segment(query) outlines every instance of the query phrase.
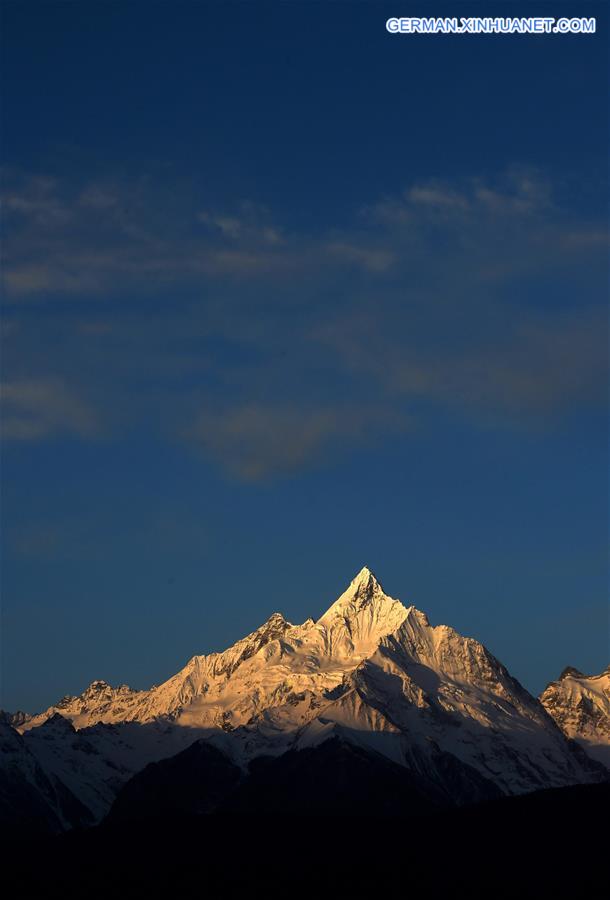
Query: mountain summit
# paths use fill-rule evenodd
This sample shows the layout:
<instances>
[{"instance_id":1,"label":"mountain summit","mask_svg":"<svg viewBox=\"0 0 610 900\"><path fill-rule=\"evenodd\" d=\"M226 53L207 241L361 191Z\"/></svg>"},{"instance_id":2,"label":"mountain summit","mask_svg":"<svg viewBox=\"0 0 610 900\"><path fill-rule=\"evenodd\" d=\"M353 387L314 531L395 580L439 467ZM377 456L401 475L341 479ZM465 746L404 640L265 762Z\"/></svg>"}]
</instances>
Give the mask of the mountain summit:
<instances>
[{"instance_id":1,"label":"mountain summit","mask_svg":"<svg viewBox=\"0 0 610 900\"><path fill-rule=\"evenodd\" d=\"M79 697L66 697L59 704L28 720L23 727L28 730L39 725L56 711L71 719L78 729L99 723L144 722L165 716L188 721L189 726L209 726L244 725L260 711L281 706L281 698L292 691L334 689L344 676L374 651L382 638L396 630L410 612L399 601L389 597L371 571L365 567L355 577L345 591L316 622L310 618L300 625L293 625L279 612L273 613L265 623L225 651L192 658L184 668L166 682L147 691L133 691L125 685L115 689L103 681L95 681Z\"/></svg>"},{"instance_id":2,"label":"mountain summit","mask_svg":"<svg viewBox=\"0 0 610 900\"><path fill-rule=\"evenodd\" d=\"M383 637L397 629L409 613L401 602L386 595L380 583L368 568L364 567L352 581L346 590L321 617L316 624L318 631L323 635L326 654L338 660L350 660L355 663L369 655Z\"/></svg>"},{"instance_id":3,"label":"mountain summit","mask_svg":"<svg viewBox=\"0 0 610 900\"><path fill-rule=\"evenodd\" d=\"M370 568L364 566L351 581L348 588L343 596L351 591L354 591L363 597L370 597L374 594L383 593L382 586Z\"/></svg>"},{"instance_id":4,"label":"mountain summit","mask_svg":"<svg viewBox=\"0 0 610 900\"><path fill-rule=\"evenodd\" d=\"M245 772L257 757L280 757L288 752L313 751L331 739L351 745L360 753L377 755L404 769L417 790L444 802L462 803L493 796L599 780L605 770L565 737L557 723L482 644L444 625L432 626L424 613L386 594L377 578L365 566L321 617L293 625L278 613L225 651L195 656L172 679L141 692L96 681L79 697L66 697L55 706L19 724L25 746L56 780L69 781L71 792L84 799L93 816L99 819L122 783L152 761L175 755L199 739L211 744ZM58 714L71 722L76 731L58 727ZM41 741L41 725L50 719L54 725Z\"/></svg>"},{"instance_id":5,"label":"mountain summit","mask_svg":"<svg viewBox=\"0 0 610 900\"><path fill-rule=\"evenodd\" d=\"M388 599L379 581L368 567L363 567L350 583L347 589L331 606L319 620L321 622L326 620L335 615L342 615L347 618L354 616L360 610L366 606L378 604Z\"/></svg>"}]
</instances>

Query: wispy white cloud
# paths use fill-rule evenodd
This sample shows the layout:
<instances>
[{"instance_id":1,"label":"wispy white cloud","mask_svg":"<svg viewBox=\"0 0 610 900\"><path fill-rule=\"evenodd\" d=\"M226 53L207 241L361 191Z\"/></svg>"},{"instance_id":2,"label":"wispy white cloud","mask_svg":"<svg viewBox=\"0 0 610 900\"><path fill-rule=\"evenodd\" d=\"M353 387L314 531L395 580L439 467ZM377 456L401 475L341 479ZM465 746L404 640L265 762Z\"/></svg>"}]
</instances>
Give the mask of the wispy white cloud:
<instances>
[{"instance_id":1,"label":"wispy white cloud","mask_svg":"<svg viewBox=\"0 0 610 900\"><path fill-rule=\"evenodd\" d=\"M222 213L203 210L197 213L197 220L214 232L231 241L275 246L283 243L284 239L281 229L271 222L268 210L252 203L244 202L236 213Z\"/></svg>"},{"instance_id":2,"label":"wispy white cloud","mask_svg":"<svg viewBox=\"0 0 610 900\"><path fill-rule=\"evenodd\" d=\"M79 396L77 392L57 378L32 378L7 381L1 386L0 395L2 402L1 436L4 440L25 441L35 441L63 434L75 435L82 438L91 438L100 434L100 422L95 412Z\"/></svg>"},{"instance_id":3,"label":"wispy white cloud","mask_svg":"<svg viewBox=\"0 0 610 900\"><path fill-rule=\"evenodd\" d=\"M608 371L607 314L603 307L598 309L544 316L533 314L525 316L511 328L506 328L461 346L459 342L443 346L411 339L401 330L379 326L374 314L351 320L347 317L318 332L317 339L341 357L344 364L361 375L365 372L380 385L383 393L410 402L430 401L437 406L464 412L479 421L545 427L562 415L603 402L606 396Z\"/></svg>"},{"instance_id":4,"label":"wispy white cloud","mask_svg":"<svg viewBox=\"0 0 610 900\"><path fill-rule=\"evenodd\" d=\"M58 190L59 186L56 179L43 176L25 176L20 181L19 186L9 186L3 191L2 202L5 213L18 219L26 220L41 228L65 225L72 217L72 211L60 198Z\"/></svg>"},{"instance_id":5,"label":"wispy white cloud","mask_svg":"<svg viewBox=\"0 0 610 900\"><path fill-rule=\"evenodd\" d=\"M382 247L368 246L363 243L355 244L344 241L331 241L326 246L327 251L331 258L341 262L352 263L359 267L372 272L384 272L391 268L395 261L395 254L390 250Z\"/></svg>"},{"instance_id":6,"label":"wispy white cloud","mask_svg":"<svg viewBox=\"0 0 610 900\"><path fill-rule=\"evenodd\" d=\"M604 223L562 210L546 178L522 167L493 178L425 179L361 209L349 222L304 233L292 232L263 207L247 203L215 209L177 190L158 195L144 179L130 185L113 179L70 186L51 179L14 181L8 192L11 202L5 271L11 335L4 368L13 389L7 437L41 438L60 433L92 437L102 420L160 422L158 433L186 435L213 461L240 478L255 479L299 470L367 441L372 430L386 436L426 410L446 409L478 421L526 425L547 424L601 399L608 359L599 275L607 258L608 234ZM55 373L55 379L35 377L39 371ZM344 398L359 397L358 411Z\"/></svg>"},{"instance_id":7,"label":"wispy white cloud","mask_svg":"<svg viewBox=\"0 0 610 900\"><path fill-rule=\"evenodd\" d=\"M188 437L208 455L230 472L247 481L256 481L283 474L291 474L315 464L323 454L350 451L354 446L375 442L407 427L407 417L372 407L336 407L303 408L300 404L292 406L251 403L214 412L202 412L188 431Z\"/></svg>"},{"instance_id":8,"label":"wispy white cloud","mask_svg":"<svg viewBox=\"0 0 610 900\"><path fill-rule=\"evenodd\" d=\"M430 219L439 218L457 221L471 219L475 215L480 222L492 214L498 223L500 217L520 217L548 212L552 207L552 191L549 182L538 172L514 166L493 182L475 177L455 180L431 179L413 184L400 195L388 198L365 209L365 213L378 222L388 225L410 224L416 226Z\"/></svg>"},{"instance_id":9,"label":"wispy white cloud","mask_svg":"<svg viewBox=\"0 0 610 900\"><path fill-rule=\"evenodd\" d=\"M560 246L573 255L590 250L603 241L604 228L585 222L567 226L555 218L551 189L544 177L524 169L513 169L493 182L477 178L447 181L439 179L417 182L403 191L364 208L364 215L338 227L307 234L294 233L279 224L264 207L245 201L232 211L201 209L192 198L156 193L144 178L134 183L94 182L75 186L49 178L12 175L3 193L7 217L7 237L5 243L4 280L7 302L63 294L78 298L108 296L129 292L155 294L164 289L203 285L206 278L299 278L311 275L313 266L336 275L356 269L372 274L408 273L415 264L437 266L434 254L445 249L455 253L479 249L478 266L483 255L491 256L490 268L498 255L513 248L523 258L534 259L528 244L536 237L538 255L542 234L548 255Z\"/></svg>"}]
</instances>

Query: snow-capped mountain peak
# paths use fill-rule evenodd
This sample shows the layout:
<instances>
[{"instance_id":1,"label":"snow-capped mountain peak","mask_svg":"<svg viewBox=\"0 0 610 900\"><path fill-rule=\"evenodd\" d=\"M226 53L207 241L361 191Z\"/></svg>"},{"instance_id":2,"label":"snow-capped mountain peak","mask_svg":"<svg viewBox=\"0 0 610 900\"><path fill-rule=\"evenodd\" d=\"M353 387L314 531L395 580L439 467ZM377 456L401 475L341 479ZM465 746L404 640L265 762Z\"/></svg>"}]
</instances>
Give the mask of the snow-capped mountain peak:
<instances>
[{"instance_id":1,"label":"snow-capped mountain peak","mask_svg":"<svg viewBox=\"0 0 610 900\"><path fill-rule=\"evenodd\" d=\"M270 615L265 624L267 626L273 627L276 626L280 627L284 625L284 623L289 626L292 625L285 618L281 612L275 612Z\"/></svg>"},{"instance_id":2,"label":"snow-capped mountain peak","mask_svg":"<svg viewBox=\"0 0 610 900\"><path fill-rule=\"evenodd\" d=\"M363 566L361 569L351 581L350 586L356 586L364 588L366 590L373 590L378 589L384 591L379 581L371 569L367 566Z\"/></svg>"},{"instance_id":3,"label":"snow-capped mountain peak","mask_svg":"<svg viewBox=\"0 0 610 900\"><path fill-rule=\"evenodd\" d=\"M363 567L343 593L317 621L311 618L299 625L293 625L279 612L275 612L259 627L226 650L192 657L183 669L167 681L147 691L135 691L125 685L115 688L101 680L96 680L78 697L69 696L25 724L24 729L35 727L56 712L68 717L78 729L98 722L147 721L163 716L185 719L199 727L210 725L245 724L259 709L280 705L284 695L305 690L332 690L344 676L375 650L381 639L395 631L406 618L407 610L400 602L387 595L370 569Z\"/></svg>"},{"instance_id":4,"label":"snow-capped mountain peak","mask_svg":"<svg viewBox=\"0 0 610 900\"><path fill-rule=\"evenodd\" d=\"M587 677L581 671L576 668L572 666L566 666L562 671L559 676L559 680L569 677L573 677L580 678Z\"/></svg>"},{"instance_id":5,"label":"snow-capped mountain peak","mask_svg":"<svg viewBox=\"0 0 610 900\"><path fill-rule=\"evenodd\" d=\"M572 748L540 703L521 687L483 645L445 625L431 625L426 614L389 596L369 568L364 567L323 615L294 626L276 611L259 627L224 651L193 656L180 671L163 683L142 692L96 680L78 697L69 697L19 725L27 744L60 779L74 787L81 778L95 780L80 792L97 818L120 781L149 761L170 756L199 738L212 742L245 769L253 757L317 746L335 735L388 757L457 802L486 795L490 787L505 794L598 779L598 768ZM97 761L95 770L82 765L83 754ZM579 679L573 674L564 676L561 685ZM37 727L47 721L47 731Z\"/></svg>"},{"instance_id":6,"label":"snow-capped mountain peak","mask_svg":"<svg viewBox=\"0 0 610 900\"><path fill-rule=\"evenodd\" d=\"M540 697L541 702L547 711L555 720L564 733L578 743L594 758L606 765L610 770L610 665L598 675L586 675L569 665L562 672L558 680L550 683Z\"/></svg>"},{"instance_id":7,"label":"snow-capped mountain peak","mask_svg":"<svg viewBox=\"0 0 610 900\"><path fill-rule=\"evenodd\" d=\"M347 588L320 619L324 619L333 612L349 613L353 604L357 604L359 607L372 602L379 597L386 596L382 586L372 571L365 565L352 580Z\"/></svg>"},{"instance_id":8,"label":"snow-capped mountain peak","mask_svg":"<svg viewBox=\"0 0 610 900\"><path fill-rule=\"evenodd\" d=\"M363 611L368 611L369 615L374 616L380 632L388 633L395 627L398 620L402 621L406 615L407 609L399 600L392 597L385 592L381 583L368 567L363 567L352 580L346 589L317 621L316 625L327 627L338 619L355 622Z\"/></svg>"}]
</instances>

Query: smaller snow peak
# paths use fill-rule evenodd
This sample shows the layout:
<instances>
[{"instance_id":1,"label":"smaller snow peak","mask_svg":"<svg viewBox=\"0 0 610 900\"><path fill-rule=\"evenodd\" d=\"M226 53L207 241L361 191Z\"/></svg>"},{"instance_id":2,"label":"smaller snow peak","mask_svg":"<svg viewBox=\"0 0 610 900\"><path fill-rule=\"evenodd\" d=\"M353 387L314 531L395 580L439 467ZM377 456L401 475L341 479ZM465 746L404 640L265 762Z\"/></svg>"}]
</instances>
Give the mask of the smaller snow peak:
<instances>
[{"instance_id":1,"label":"smaller snow peak","mask_svg":"<svg viewBox=\"0 0 610 900\"><path fill-rule=\"evenodd\" d=\"M426 613L416 608L416 607L412 605L407 608L407 617L412 621L415 619L421 625L428 628L431 627L430 622ZM445 625L441 625L436 627L441 630L452 631L452 629Z\"/></svg>"},{"instance_id":2,"label":"smaller snow peak","mask_svg":"<svg viewBox=\"0 0 610 900\"><path fill-rule=\"evenodd\" d=\"M27 722L30 717L27 713L19 710L13 713L0 709L0 720L10 725L14 728L18 728L26 722Z\"/></svg>"},{"instance_id":3,"label":"smaller snow peak","mask_svg":"<svg viewBox=\"0 0 610 900\"><path fill-rule=\"evenodd\" d=\"M92 692L101 692L112 687L109 684L103 680L94 680L87 689L87 691Z\"/></svg>"},{"instance_id":4,"label":"smaller snow peak","mask_svg":"<svg viewBox=\"0 0 610 900\"><path fill-rule=\"evenodd\" d=\"M78 699L76 696L70 695L65 695L55 704L55 708L59 709L63 709L68 707Z\"/></svg>"},{"instance_id":5,"label":"smaller snow peak","mask_svg":"<svg viewBox=\"0 0 610 900\"><path fill-rule=\"evenodd\" d=\"M274 612L252 635L257 637L264 636L271 638L279 636L292 627L291 623L287 621L283 614L279 612Z\"/></svg>"},{"instance_id":6,"label":"smaller snow peak","mask_svg":"<svg viewBox=\"0 0 610 900\"><path fill-rule=\"evenodd\" d=\"M83 699L95 701L118 696L122 696L135 693L127 684L122 684L117 687L115 687L103 680L95 680L90 684L79 698L64 698L68 701L73 700Z\"/></svg>"},{"instance_id":7,"label":"smaller snow peak","mask_svg":"<svg viewBox=\"0 0 610 900\"><path fill-rule=\"evenodd\" d=\"M567 677L584 678L584 674L576 668L571 666L568 666L564 668L559 677L560 681Z\"/></svg>"}]
</instances>

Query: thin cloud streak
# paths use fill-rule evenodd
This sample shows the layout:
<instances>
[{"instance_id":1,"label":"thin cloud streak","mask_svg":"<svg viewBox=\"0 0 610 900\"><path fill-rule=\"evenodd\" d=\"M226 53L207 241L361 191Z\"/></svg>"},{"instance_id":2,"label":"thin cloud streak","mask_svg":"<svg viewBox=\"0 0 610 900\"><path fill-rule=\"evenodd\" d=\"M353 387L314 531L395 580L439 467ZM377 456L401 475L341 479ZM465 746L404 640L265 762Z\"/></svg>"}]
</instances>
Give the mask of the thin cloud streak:
<instances>
[{"instance_id":1,"label":"thin cloud streak","mask_svg":"<svg viewBox=\"0 0 610 900\"><path fill-rule=\"evenodd\" d=\"M256 482L280 475L289 475L319 463L321 455L347 454L354 446L373 445L389 434L403 431L408 425L406 417L374 408L334 408L304 409L296 407L247 404L214 413L207 411L199 415L187 434L188 439L229 472L246 481Z\"/></svg>"},{"instance_id":2,"label":"thin cloud streak","mask_svg":"<svg viewBox=\"0 0 610 900\"><path fill-rule=\"evenodd\" d=\"M35 379L22 379L4 382L0 388L3 407L3 413L0 432L3 439L9 441L36 441L64 434L90 439L99 436L101 432L99 419L95 412L72 388L56 378L39 378Z\"/></svg>"},{"instance_id":3,"label":"thin cloud streak","mask_svg":"<svg viewBox=\"0 0 610 900\"><path fill-rule=\"evenodd\" d=\"M154 295L168 288L205 283L205 278L288 277L310 273L312 266L337 273L357 268L370 273L408 272L412 267L431 263L435 243L450 241L452 252L469 252L480 240L482 248L488 248L496 236L526 249L525 235L544 233L547 246L555 254L559 245L574 255L598 246L604 230L584 222L581 230L555 220L550 186L542 178L524 170L510 170L495 186L474 178L458 186L438 180L411 185L403 194L363 208L363 215L346 226L317 234L288 233L265 209L245 201L236 212L204 211L187 198L178 199L170 209L166 195L158 195L144 181L122 185L93 182L76 188L55 179L12 174L3 196L8 235L5 245L4 286L9 303L65 293L80 299L89 296L112 296L130 289Z\"/></svg>"}]
</instances>

